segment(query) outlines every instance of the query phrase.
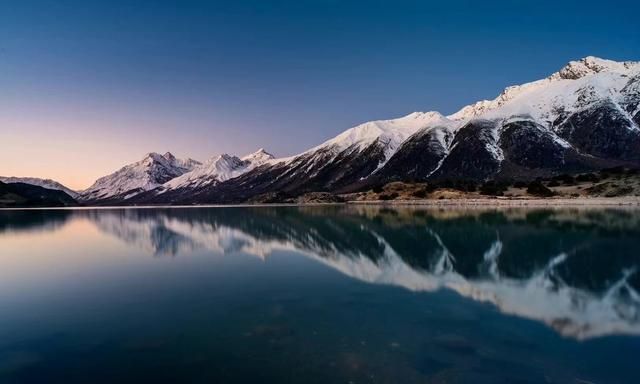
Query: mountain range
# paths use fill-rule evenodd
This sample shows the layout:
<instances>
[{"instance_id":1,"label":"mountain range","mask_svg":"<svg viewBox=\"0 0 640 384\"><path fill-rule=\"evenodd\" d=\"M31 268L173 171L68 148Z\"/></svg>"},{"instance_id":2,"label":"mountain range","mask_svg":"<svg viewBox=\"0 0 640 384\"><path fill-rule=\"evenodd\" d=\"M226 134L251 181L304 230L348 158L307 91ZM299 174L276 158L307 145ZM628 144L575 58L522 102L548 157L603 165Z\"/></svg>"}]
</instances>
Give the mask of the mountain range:
<instances>
[{"instance_id":1,"label":"mountain range","mask_svg":"<svg viewBox=\"0 0 640 384\"><path fill-rule=\"evenodd\" d=\"M576 173L617 166L640 167L640 62L619 62L592 57L571 62L545 79L506 88L496 99L476 102L448 116L435 112L415 112L401 118L368 122L354 127L315 147L291 157L275 158L263 149L243 157L226 154L213 157L203 163L190 159L178 159L168 152L163 155L149 153L140 161L99 179L90 187L75 196L79 201L90 204L167 204L238 203L271 196L277 201L278 195L297 196L312 192L347 193L394 181L470 180L476 182L505 179L526 180L566 173Z\"/></svg>"}]
</instances>

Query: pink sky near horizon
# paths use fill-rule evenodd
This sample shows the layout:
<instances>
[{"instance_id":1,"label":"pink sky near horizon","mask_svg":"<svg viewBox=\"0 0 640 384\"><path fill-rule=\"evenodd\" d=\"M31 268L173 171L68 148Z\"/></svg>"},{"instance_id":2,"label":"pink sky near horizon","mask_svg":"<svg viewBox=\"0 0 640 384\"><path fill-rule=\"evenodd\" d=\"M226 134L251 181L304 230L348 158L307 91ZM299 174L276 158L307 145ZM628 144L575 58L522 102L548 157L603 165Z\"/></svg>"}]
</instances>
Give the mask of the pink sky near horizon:
<instances>
[{"instance_id":1,"label":"pink sky near horizon","mask_svg":"<svg viewBox=\"0 0 640 384\"><path fill-rule=\"evenodd\" d=\"M89 109L71 108L41 108L34 104L27 108L5 105L0 110L0 176L33 177L55 180L74 190L84 190L98 178L114 172L123 166L140 160L149 152L164 153L168 151L180 158L190 157L202 161L217 154L229 152L228 148L241 148L239 155L253 152L254 148L237 142L244 136L231 137L217 134L222 129L204 119L184 118L184 121L177 121L179 117L162 115L152 117L148 115L126 116L120 111L102 111L98 114ZM234 124L223 124L228 127ZM222 139L212 139L218 136Z\"/></svg>"},{"instance_id":2,"label":"pink sky near horizon","mask_svg":"<svg viewBox=\"0 0 640 384\"><path fill-rule=\"evenodd\" d=\"M73 133L42 136L36 132L22 128L9 130L0 134L0 140L2 147L0 154L0 176L35 177L46 179L53 179L74 190L82 190L87 188L98 178L114 172L125 165L141 160L146 153L153 152L164 153L168 151L181 158L191 157L201 161L216 154L212 153L205 157L193 155L182 150L176 151L172 148L167 148L162 144L153 139L148 140L133 139L129 138L130 145L122 145L116 138L108 134L100 135L93 135L89 134L79 135ZM6 127L5 123L0 120L0 124Z\"/></svg>"},{"instance_id":3,"label":"pink sky near horizon","mask_svg":"<svg viewBox=\"0 0 640 384\"><path fill-rule=\"evenodd\" d=\"M78 135L74 133L42 136L35 131L30 132L25 129L12 129L0 135L1 148L0 155L0 176L33 177L55 180L74 190L82 190L87 188L98 178L114 172L123 166L140 160L149 152L165 153L170 152L181 159L189 157L202 161L221 152L214 152L201 157L183 150L184 144L176 145L177 151L173 148L167 148L156 139L145 140L128 138L128 145L122 145L117 138L108 134L98 135L85 134ZM4 122L0 121L5 126Z\"/></svg>"}]
</instances>

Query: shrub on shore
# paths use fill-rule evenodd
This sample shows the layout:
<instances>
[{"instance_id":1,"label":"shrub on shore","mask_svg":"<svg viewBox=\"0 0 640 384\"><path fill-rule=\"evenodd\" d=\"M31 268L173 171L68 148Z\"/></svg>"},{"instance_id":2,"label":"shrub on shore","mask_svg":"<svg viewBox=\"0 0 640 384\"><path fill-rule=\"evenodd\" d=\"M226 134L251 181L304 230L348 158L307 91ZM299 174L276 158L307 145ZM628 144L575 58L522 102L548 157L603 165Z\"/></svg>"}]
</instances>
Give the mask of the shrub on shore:
<instances>
[{"instance_id":1,"label":"shrub on shore","mask_svg":"<svg viewBox=\"0 0 640 384\"><path fill-rule=\"evenodd\" d=\"M380 200L392 200L396 199L399 195L399 194L395 192L393 192L389 193L381 194L379 197Z\"/></svg>"},{"instance_id":2,"label":"shrub on shore","mask_svg":"<svg viewBox=\"0 0 640 384\"><path fill-rule=\"evenodd\" d=\"M542 197L550 197L554 195L555 194L552 190L548 188L540 181L534 181L529 184L527 188L527 193L535 196Z\"/></svg>"}]
</instances>

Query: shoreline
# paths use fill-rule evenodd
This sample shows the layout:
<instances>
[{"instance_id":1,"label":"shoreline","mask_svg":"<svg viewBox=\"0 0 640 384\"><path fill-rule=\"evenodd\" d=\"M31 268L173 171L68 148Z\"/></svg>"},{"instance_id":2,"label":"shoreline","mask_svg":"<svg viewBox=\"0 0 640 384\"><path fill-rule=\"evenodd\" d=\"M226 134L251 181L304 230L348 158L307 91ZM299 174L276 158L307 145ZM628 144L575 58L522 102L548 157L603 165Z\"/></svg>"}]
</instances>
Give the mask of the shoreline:
<instances>
[{"instance_id":1,"label":"shoreline","mask_svg":"<svg viewBox=\"0 0 640 384\"><path fill-rule=\"evenodd\" d=\"M59 207L1 207L0 211L23 210L96 210L119 209L159 209L212 208L273 207L333 206L343 205L362 206L377 206L410 207L457 208L479 207L512 208L544 208L580 207L609 208L621 207L630 208L640 208L640 197L583 198L513 198L497 197L495 198L429 199L401 200L354 200L342 202L284 203L242 204L212 204L190 205L139 205L89 206Z\"/></svg>"},{"instance_id":2,"label":"shoreline","mask_svg":"<svg viewBox=\"0 0 640 384\"><path fill-rule=\"evenodd\" d=\"M640 207L640 197L622 197L600 198L516 198L495 197L497 198L443 199L398 200L384 201L380 200L349 201L345 204L364 205L418 206L447 207L473 207L477 206L496 207L606 207Z\"/></svg>"}]
</instances>

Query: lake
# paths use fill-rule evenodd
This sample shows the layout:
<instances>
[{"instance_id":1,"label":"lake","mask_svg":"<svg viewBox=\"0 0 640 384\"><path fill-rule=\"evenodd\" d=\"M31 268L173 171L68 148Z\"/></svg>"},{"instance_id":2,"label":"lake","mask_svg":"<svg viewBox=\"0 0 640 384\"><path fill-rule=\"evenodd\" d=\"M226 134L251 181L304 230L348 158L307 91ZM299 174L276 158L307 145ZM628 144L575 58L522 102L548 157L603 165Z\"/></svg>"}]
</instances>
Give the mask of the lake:
<instances>
[{"instance_id":1,"label":"lake","mask_svg":"<svg viewBox=\"0 0 640 384\"><path fill-rule=\"evenodd\" d=\"M25 210L0 211L0 383L544 383L639 383L640 375L640 210L592 209L448 209L388 208L376 206L326 206L322 207L265 207Z\"/></svg>"}]
</instances>

